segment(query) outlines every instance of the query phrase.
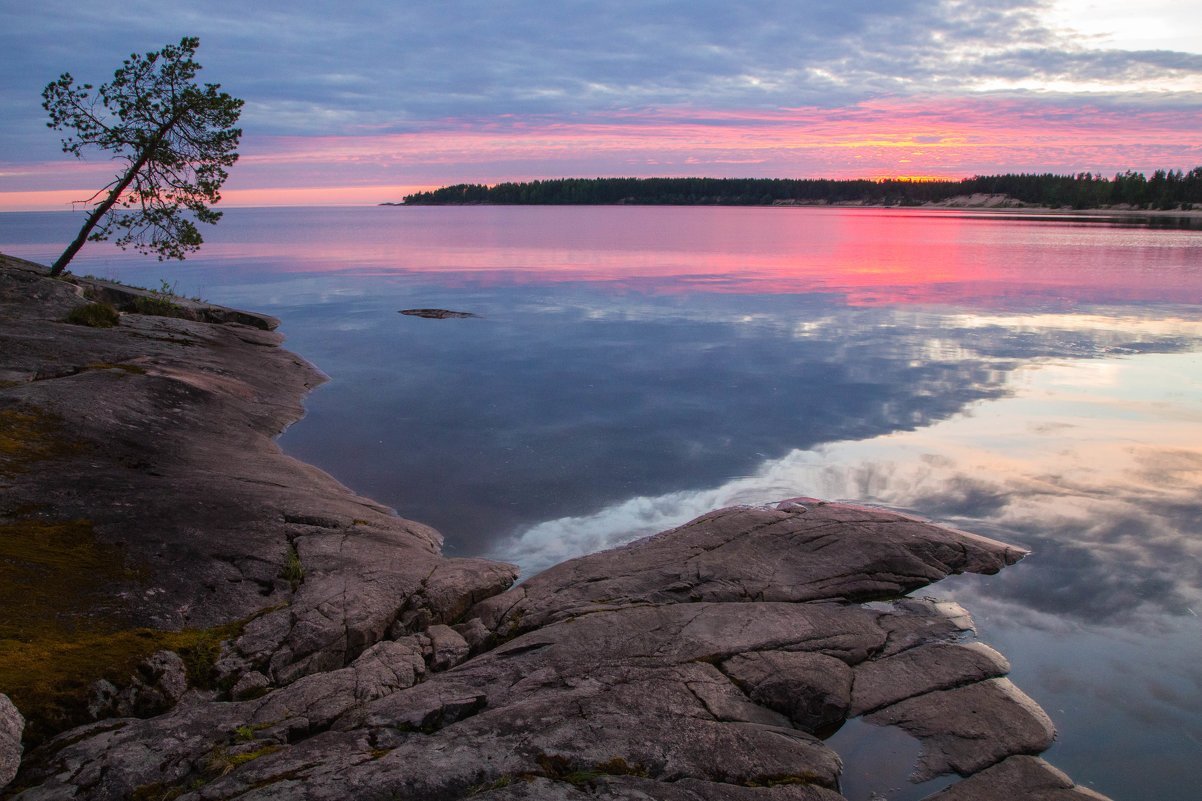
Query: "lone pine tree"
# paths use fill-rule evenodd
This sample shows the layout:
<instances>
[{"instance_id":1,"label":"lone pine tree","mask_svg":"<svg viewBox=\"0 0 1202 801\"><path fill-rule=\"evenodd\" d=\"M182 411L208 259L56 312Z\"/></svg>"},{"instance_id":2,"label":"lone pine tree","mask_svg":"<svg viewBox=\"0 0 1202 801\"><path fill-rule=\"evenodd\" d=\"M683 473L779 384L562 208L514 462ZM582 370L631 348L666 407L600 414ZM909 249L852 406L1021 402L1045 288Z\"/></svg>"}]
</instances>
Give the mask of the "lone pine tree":
<instances>
[{"instance_id":1,"label":"lone pine tree","mask_svg":"<svg viewBox=\"0 0 1202 801\"><path fill-rule=\"evenodd\" d=\"M222 91L217 84L196 85L195 76L202 66L192 59L200 39L186 36L177 44L143 55L133 54L115 71L113 80L94 90L92 84L77 85L68 72L43 90L43 106L50 115L48 127L68 133L62 141L63 151L81 158L85 149L96 148L108 152L125 167L85 203L93 206L77 236L52 266L51 275L59 275L87 240L102 241L117 233L116 245L165 258L181 259L198 248L203 241L194 221L215 224L222 214L209 208L220 200L220 189L228 175L226 169L235 163L241 130L235 127L244 102Z\"/></svg>"}]
</instances>

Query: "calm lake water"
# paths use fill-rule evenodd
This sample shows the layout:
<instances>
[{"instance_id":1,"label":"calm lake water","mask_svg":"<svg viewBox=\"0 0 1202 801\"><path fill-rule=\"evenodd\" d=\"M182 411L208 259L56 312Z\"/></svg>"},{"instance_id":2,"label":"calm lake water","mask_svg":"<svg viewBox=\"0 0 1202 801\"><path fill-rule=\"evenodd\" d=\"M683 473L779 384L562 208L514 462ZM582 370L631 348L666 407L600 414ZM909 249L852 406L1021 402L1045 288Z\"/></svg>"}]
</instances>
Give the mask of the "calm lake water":
<instances>
[{"instance_id":1,"label":"calm lake water","mask_svg":"<svg viewBox=\"0 0 1202 801\"><path fill-rule=\"evenodd\" d=\"M443 531L449 555L489 555L521 564L527 572L677 524L717 506L807 495L895 506L1029 547L1030 558L995 577L956 577L926 592L965 603L985 639L1011 657L1014 680L1050 712L1062 736L1047 757L1081 783L1119 799L1195 799L1202 782L1202 334L1202 231L1110 220L916 211L751 208L467 207L229 210L197 257L170 265L93 244L84 249L73 270L157 287L164 279L184 294L279 315L289 345L332 377L307 400L308 416L280 438L286 451L326 469L353 488ZM917 798L930 789L904 787L914 743L853 722L833 739L848 763L848 797ZM0 251L49 262L79 225L79 214L0 214ZM472 312L477 318L436 320L400 315L398 310L425 307ZM892 775L869 776L856 767L886 747L896 764Z\"/></svg>"}]
</instances>

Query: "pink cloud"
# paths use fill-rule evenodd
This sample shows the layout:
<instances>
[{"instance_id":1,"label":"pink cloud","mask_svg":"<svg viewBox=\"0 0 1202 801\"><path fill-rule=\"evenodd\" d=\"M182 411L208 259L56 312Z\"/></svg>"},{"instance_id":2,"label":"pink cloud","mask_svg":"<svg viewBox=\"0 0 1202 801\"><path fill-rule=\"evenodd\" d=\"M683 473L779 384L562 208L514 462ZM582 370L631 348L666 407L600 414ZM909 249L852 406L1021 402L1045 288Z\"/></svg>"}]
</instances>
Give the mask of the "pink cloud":
<instances>
[{"instance_id":1,"label":"pink cloud","mask_svg":"<svg viewBox=\"0 0 1202 801\"><path fill-rule=\"evenodd\" d=\"M393 201L414 188L461 182L488 182L565 176L680 175L855 178L912 175L953 178L1001 172L1147 171L1163 167L1191 168L1202 163L1202 144L1196 136L1198 109L1186 101L1176 108L1034 97L980 96L972 98L878 99L840 108L811 107L733 111L680 108L623 111L603 116L545 117L502 116L480 120L452 119L423 123L406 132L320 137L255 137L251 131L244 141L243 157L233 170L226 195L230 203L312 203ZM0 209L30 208L29 202L49 202L51 189L70 189L79 200L80 187L106 181L110 163L64 163L0 166L6 180L0 191Z\"/></svg>"},{"instance_id":2,"label":"pink cloud","mask_svg":"<svg viewBox=\"0 0 1202 801\"><path fill-rule=\"evenodd\" d=\"M618 153L664 164L683 163L757 164L765 174L853 177L871 176L902 163L926 165L929 172L954 176L1022 169L1054 170L1151 168L1163 166L1192 166L1202 155L1196 132L1197 111L1060 105L1041 100L1003 99L935 100L879 100L839 109L806 108L736 112L681 109L611 114L605 118L450 120L411 132L350 137L279 138L259 143L260 149L245 161L261 165L374 162L381 166L484 165L501 161L523 160L547 165L542 177L558 176L557 161L591 156L602 165L604 155Z\"/></svg>"}]
</instances>

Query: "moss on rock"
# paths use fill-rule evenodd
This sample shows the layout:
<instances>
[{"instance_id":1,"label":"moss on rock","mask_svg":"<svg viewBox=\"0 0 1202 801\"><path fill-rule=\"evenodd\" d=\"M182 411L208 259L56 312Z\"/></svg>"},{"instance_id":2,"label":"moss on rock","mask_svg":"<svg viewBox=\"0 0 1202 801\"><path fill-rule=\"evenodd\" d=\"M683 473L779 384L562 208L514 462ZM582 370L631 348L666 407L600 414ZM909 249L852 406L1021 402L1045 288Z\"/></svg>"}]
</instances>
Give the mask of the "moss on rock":
<instances>
[{"instance_id":1,"label":"moss on rock","mask_svg":"<svg viewBox=\"0 0 1202 801\"><path fill-rule=\"evenodd\" d=\"M56 415L32 406L17 407L0 409L0 476L12 475L25 472L34 464L53 459L77 455L87 451L88 445L68 435L63 421Z\"/></svg>"},{"instance_id":2,"label":"moss on rock","mask_svg":"<svg viewBox=\"0 0 1202 801\"><path fill-rule=\"evenodd\" d=\"M237 623L210 629L167 631L128 626L125 594L117 590L138 584L142 577L137 565L129 565L121 548L97 540L91 521L81 519L66 521L19 520L0 524L0 684L28 720L26 742L32 745L85 720L89 686L101 678L123 686L141 661L163 648L181 654L187 667L190 685L209 685L221 640L235 635L242 625Z\"/></svg>"}]
</instances>

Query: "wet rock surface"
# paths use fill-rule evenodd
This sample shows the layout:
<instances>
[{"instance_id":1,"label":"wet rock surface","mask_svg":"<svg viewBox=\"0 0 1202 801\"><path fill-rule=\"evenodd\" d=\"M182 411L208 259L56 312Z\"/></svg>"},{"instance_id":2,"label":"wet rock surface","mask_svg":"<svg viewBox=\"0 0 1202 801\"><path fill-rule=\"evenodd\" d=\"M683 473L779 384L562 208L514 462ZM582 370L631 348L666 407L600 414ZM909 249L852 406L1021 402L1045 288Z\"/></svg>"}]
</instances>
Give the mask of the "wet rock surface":
<instances>
[{"instance_id":1,"label":"wet rock surface","mask_svg":"<svg viewBox=\"0 0 1202 801\"><path fill-rule=\"evenodd\" d=\"M994 573L1023 557L1021 549L883 510L797 498L773 507L725 508L642 542L564 563L512 589L513 568L484 560L443 558L436 533L351 493L328 476L281 454L270 438L300 413L299 400L321 375L278 346L279 336L231 318L221 323L124 313L116 329L93 330L60 322L88 288L49 280L34 267L11 263L0 269L2 412L52 416L80 448L6 451L4 520L23 524L30 516L86 517L100 545L117 548L132 571L115 573L108 588L129 601L104 612L123 624L168 629L232 624L205 667L212 682L198 686L195 649L183 667L167 654L153 653L124 688L112 685L108 716L29 750L9 794L20 799L627 799L838 799L842 760L820 738L852 715L906 729L924 743L917 775L956 772L967 777L940 798L1095 798L1034 756L1051 744L1052 726L1036 705L1002 677L1009 667L998 653L966 637L972 621L958 605L902 596L956 572Z\"/></svg>"}]
</instances>

